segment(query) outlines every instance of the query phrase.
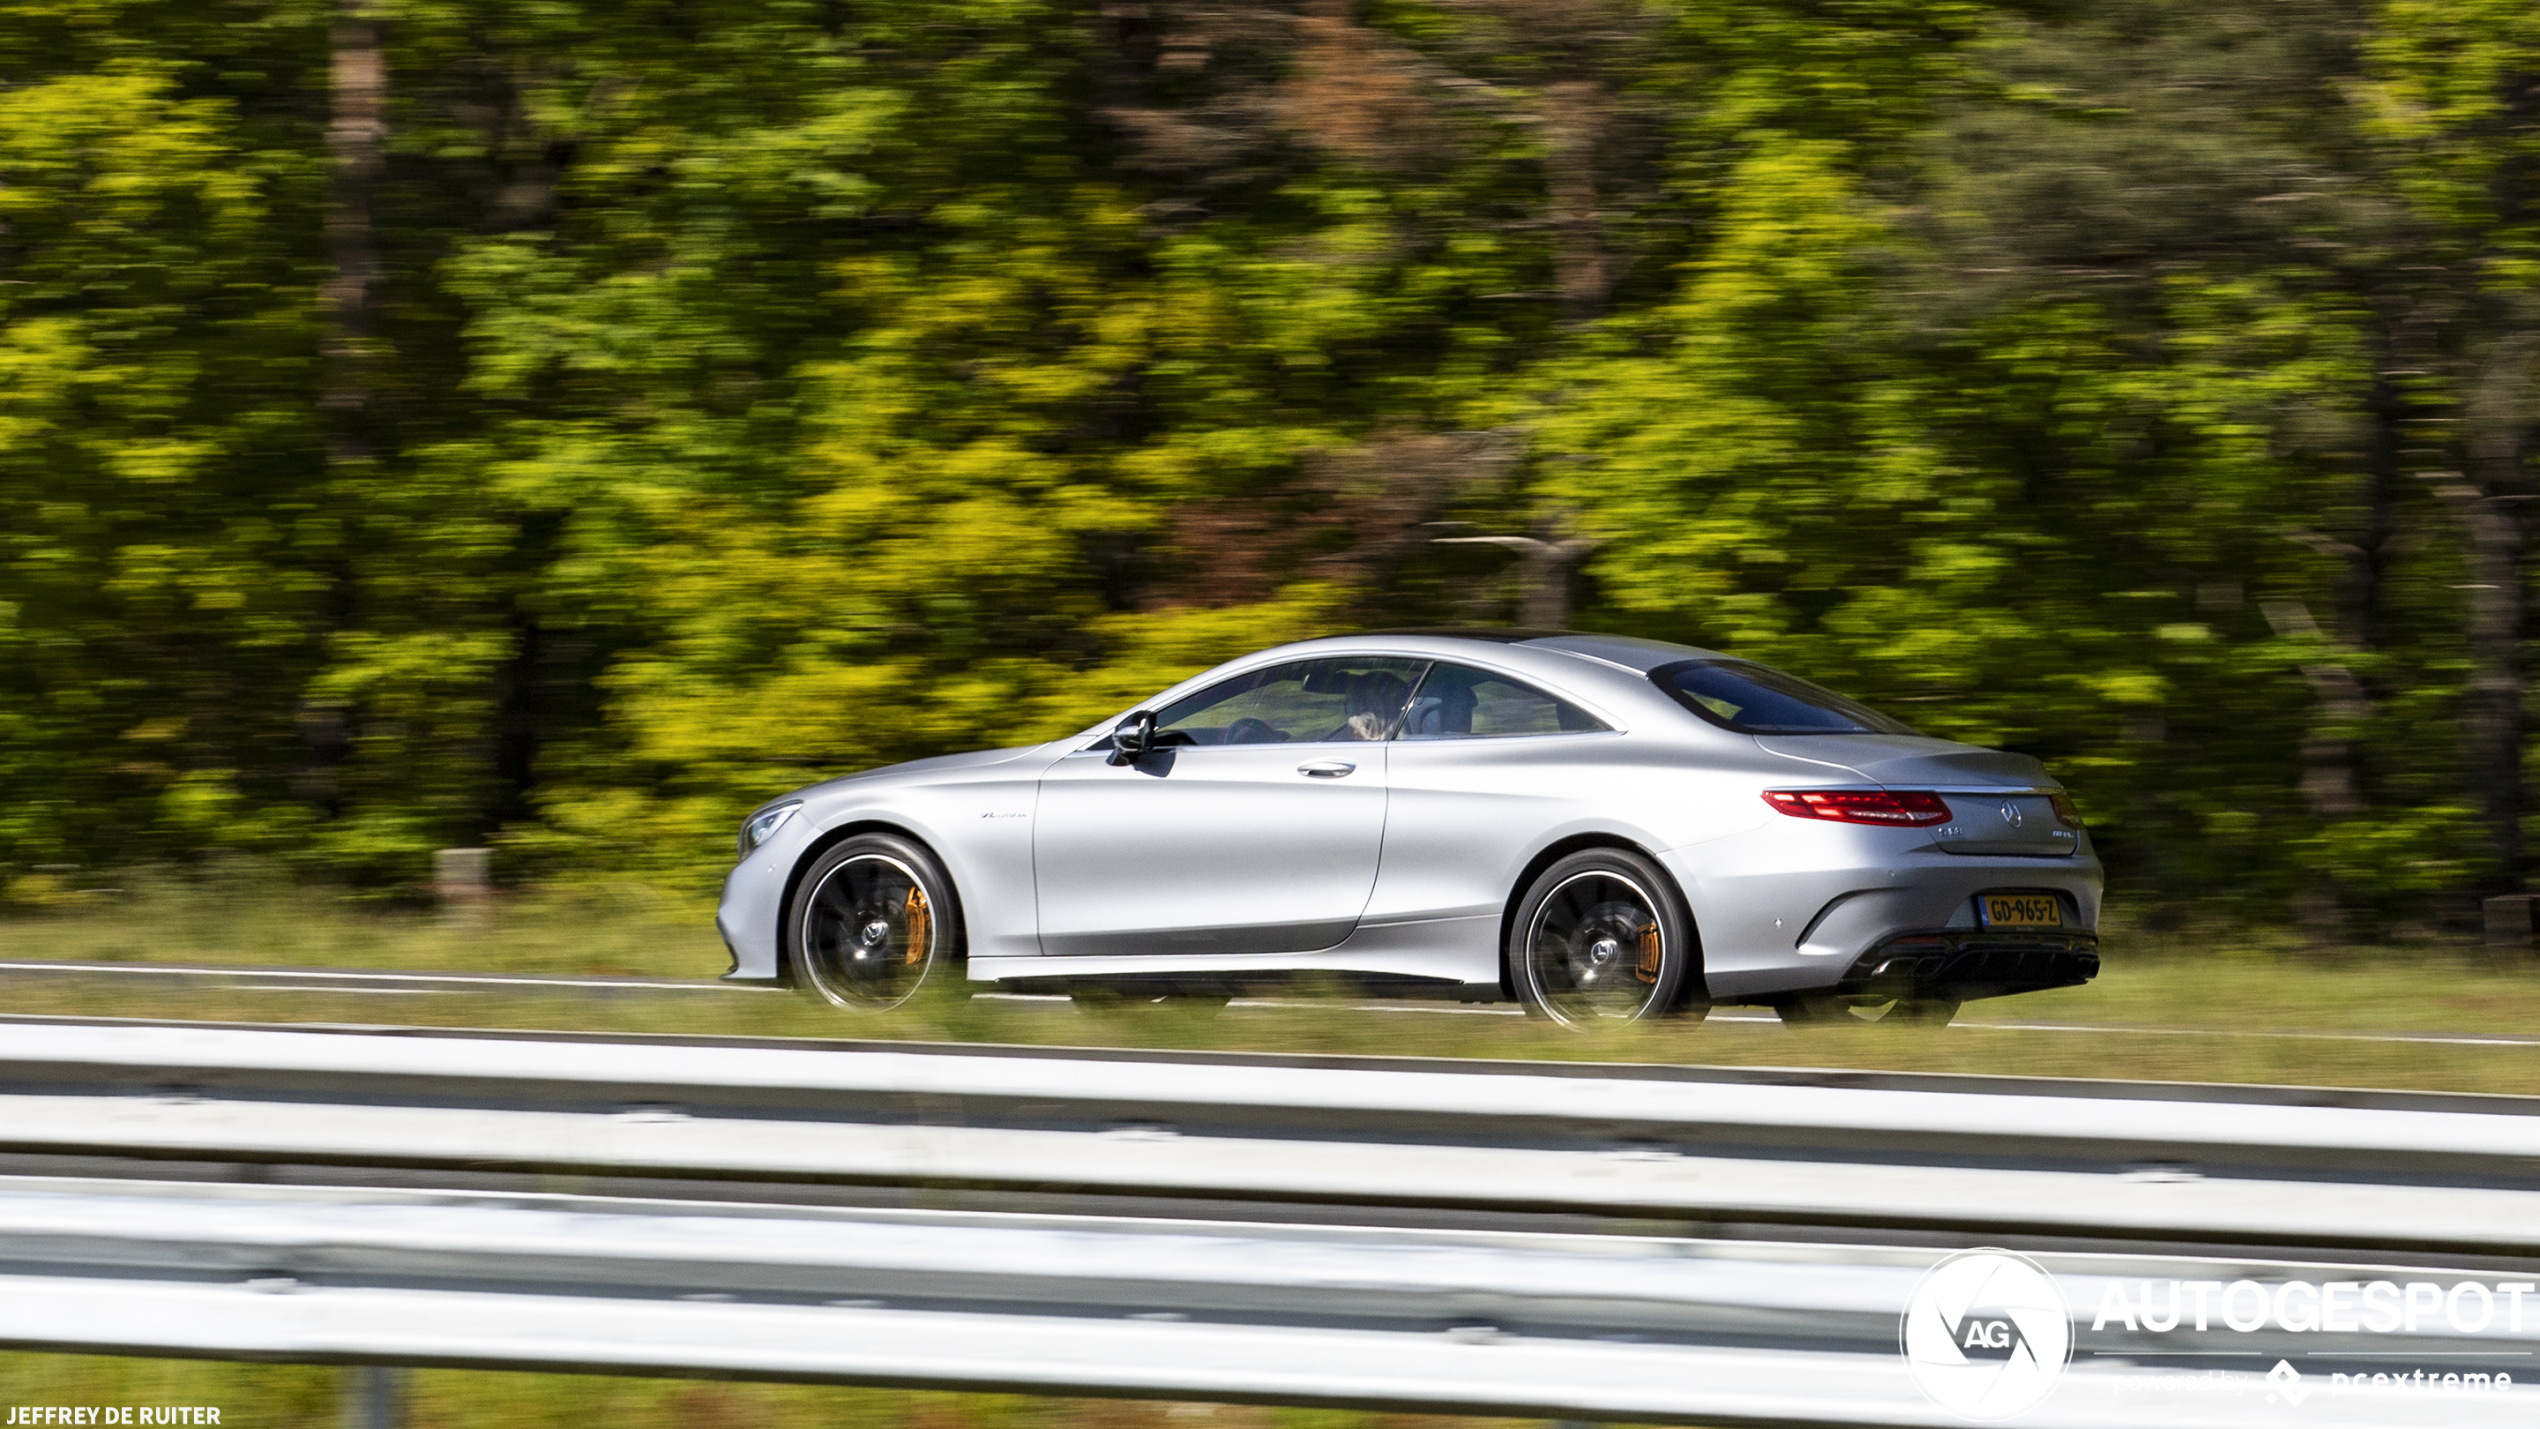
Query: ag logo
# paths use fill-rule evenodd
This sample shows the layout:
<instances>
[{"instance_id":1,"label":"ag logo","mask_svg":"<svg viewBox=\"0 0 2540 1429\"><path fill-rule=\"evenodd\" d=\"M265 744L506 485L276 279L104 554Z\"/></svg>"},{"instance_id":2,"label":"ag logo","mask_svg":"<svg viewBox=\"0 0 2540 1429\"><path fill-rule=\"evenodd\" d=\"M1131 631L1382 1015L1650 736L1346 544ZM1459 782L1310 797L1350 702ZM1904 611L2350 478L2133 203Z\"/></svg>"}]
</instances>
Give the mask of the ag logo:
<instances>
[{"instance_id":1,"label":"ag logo","mask_svg":"<svg viewBox=\"0 0 2540 1429\"><path fill-rule=\"evenodd\" d=\"M2045 1398L2065 1369L2073 1347L2069 1308L2051 1276L2032 1260L2007 1251L1981 1249L1957 1253L1938 1263L1917 1283L1900 1325L1901 1350L1916 1384L1935 1404L1966 1419L1984 1421L2014 1416Z\"/></svg>"}]
</instances>

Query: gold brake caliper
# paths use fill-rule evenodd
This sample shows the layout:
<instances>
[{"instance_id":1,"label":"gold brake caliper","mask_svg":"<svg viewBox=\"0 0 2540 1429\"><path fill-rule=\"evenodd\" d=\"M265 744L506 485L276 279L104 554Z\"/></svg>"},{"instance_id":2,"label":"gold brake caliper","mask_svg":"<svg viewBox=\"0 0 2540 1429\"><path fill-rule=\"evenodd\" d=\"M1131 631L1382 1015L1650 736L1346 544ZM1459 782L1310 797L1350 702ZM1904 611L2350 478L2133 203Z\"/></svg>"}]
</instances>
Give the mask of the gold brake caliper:
<instances>
[{"instance_id":1,"label":"gold brake caliper","mask_svg":"<svg viewBox=\"0 0 2540 1429\"><path fill-rule=\"evenodd\" d=\"M1661 964L1662 948L1658 925L1654 922L1643 925L1638 931L1638 960L1633 971L1637 980L1653 985L1658 979Z\"/></svg>"},{"instance_id":2,"label":"gold brake caliper","mask_svg":"<svg viewBox=\"0 0 2540 1429\"><path fill-rule=\"evenodd\" d=\"M931 920L928 905L921 889L912 883L907 896L903 911L908 933L908 949L905 961L912 966L923 961L930 941Z\"/></svg>"}]
</instances>

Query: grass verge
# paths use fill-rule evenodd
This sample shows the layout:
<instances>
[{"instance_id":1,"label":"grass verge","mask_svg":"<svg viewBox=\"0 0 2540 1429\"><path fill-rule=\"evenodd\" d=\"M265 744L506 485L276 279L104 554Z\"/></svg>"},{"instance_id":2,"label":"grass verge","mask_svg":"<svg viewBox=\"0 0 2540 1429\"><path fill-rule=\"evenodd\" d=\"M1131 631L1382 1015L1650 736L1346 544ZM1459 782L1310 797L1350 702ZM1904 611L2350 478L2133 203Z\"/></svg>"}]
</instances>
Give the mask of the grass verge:
<instances>
[{"instance_id":1,"label":"grass verge","mask_svg":"<svg viewBox=\"0 0 2540 1429\"><path fill-rule=\"evenodd\" d=\"M1490 1011L1357 1007L1338 1000L1204 1012L1170 1007L1095 1014L1067 1004L939 997L888 1015L852 1016L775 993L590 991L581 993L418 991L393 995L263 991L213 982L180 988L29 978L0 980L5 1010L21 1013L1113 1046L1318 1053L1831 1067L2153 1080L2292 1083L2540 1095L2540 1044L2406 1040L2540 1035L2540 962L2504 967L2441 946L2301 952L2215 932L2158 939L2120 926L2108 930L2106 972L2091 986L1971 1004L1950 1029L1790 1029L1727 1012L1700 1026L1663 1022L1591 1040ZM721 972L726 958L700 907L638 889L589 889L512 898L475 927L369 908L339 897L274 885L220 893L171 884L86 908L0 921L0 959L701 978Z\"/></svg>"},{"instance_id":2,"label":"grass verge","mask_svg":"<svg viewBox=\"0 0 2540 1429\"><path fill-rule=\"evenodd\" d=\"M413 1369L401 1375L400 1429L760 1429L852 1426L856 1429L1521 1429L1535 1429L1535 1422L1310 1409L515 1372ZM348 1410L354 1372L337 1367L0 1352L0 1399L11 1405L218 1407L220 1429L335 1429L356 1422Z\"/></svg>"}]
</instances>

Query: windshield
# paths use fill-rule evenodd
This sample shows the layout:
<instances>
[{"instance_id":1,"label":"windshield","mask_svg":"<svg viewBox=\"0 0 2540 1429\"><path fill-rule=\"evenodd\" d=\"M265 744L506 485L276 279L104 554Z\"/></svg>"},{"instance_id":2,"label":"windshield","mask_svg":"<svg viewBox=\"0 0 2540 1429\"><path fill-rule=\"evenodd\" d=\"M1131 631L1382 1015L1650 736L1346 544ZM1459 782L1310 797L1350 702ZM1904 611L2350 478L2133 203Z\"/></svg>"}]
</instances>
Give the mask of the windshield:
<instances>
[{"instance_id":1,"label":"windshield","mask_svg":"<svg viewBox=\"0 0 2540 1429\"><path fill-rule=\"evenodd\" d=\"M1650 672L1650 679L1679 703L1712 724L1740 733L1763 735L1880 733L1914 734L1912 727L1795 676L1751 662L1723 659L1699 659L1662 666Z\"/></svg>"}]
</instances>

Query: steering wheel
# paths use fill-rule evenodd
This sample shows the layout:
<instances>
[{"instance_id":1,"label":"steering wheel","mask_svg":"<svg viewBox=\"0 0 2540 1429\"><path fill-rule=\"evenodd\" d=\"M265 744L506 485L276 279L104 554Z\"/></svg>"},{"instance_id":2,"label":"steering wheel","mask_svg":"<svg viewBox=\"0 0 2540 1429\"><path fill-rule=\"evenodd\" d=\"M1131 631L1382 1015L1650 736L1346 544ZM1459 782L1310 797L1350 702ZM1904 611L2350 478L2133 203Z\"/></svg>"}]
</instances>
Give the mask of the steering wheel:
<instances>
[{"instance_id":1,"label":"steering wheel","mask_svg":"<svg viewBox=\"0 0 2540 1429\"><path fill-rule=\"evenodd\" d=\"M1287 737L1264 720L1254 717L1239 718L1228 727L1224 740L1227 744L1283 742Z\"/></svg>"}]
</instances>

